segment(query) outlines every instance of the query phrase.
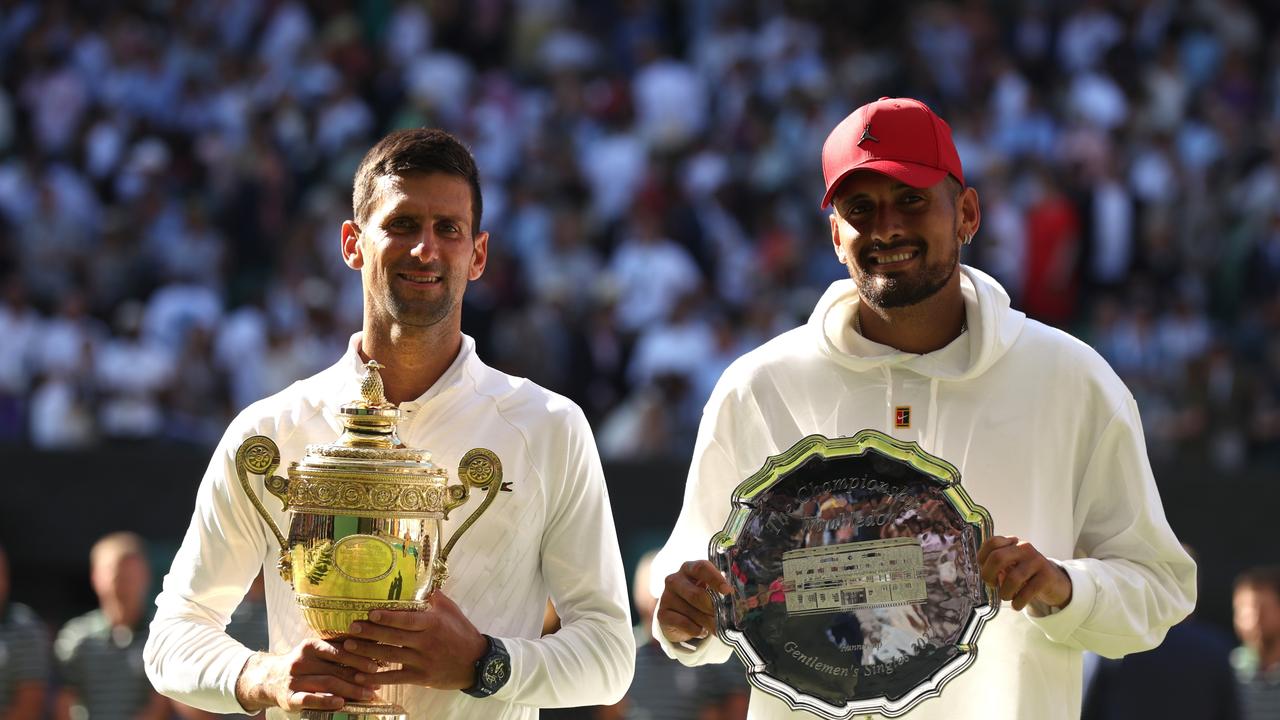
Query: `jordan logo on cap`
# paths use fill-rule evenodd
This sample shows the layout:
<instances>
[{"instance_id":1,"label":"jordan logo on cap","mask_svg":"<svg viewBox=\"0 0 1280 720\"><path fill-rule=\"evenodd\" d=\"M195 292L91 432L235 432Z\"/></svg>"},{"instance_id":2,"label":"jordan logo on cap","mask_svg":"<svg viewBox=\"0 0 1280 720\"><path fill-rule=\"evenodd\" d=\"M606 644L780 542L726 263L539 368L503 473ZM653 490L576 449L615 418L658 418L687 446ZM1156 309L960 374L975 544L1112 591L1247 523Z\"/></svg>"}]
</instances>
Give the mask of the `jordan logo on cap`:
<instances>
[{"instance_id":1,"label":"jordan logo on cap","mask_svg":"<svg viewBox=\"0 0 1280 720\"><path fill-rule=\"evenodd\" d=\"M881 141L871 134L871 124L867 123L857 144L859 147L864 142L868 140L879 143Z\"/></svg>"}]
</instances>

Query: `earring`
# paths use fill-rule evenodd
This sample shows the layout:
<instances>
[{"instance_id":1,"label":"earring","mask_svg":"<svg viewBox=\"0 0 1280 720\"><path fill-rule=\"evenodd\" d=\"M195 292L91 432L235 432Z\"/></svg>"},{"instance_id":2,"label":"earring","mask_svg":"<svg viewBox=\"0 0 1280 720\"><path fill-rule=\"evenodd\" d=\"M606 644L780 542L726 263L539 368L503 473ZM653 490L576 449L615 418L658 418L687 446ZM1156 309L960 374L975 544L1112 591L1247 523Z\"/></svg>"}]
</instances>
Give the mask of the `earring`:
<instances>
[{"instance_id":1,"label":"earring","mask_svg":"<svg viewBox=\"0 0 1280 720\"><path fill-rule=\"evenodd\" d=\"M973 237L973 233L966 233L963 237L962 243L967 246L971 244Z\"/></svg>"}]
</instances>

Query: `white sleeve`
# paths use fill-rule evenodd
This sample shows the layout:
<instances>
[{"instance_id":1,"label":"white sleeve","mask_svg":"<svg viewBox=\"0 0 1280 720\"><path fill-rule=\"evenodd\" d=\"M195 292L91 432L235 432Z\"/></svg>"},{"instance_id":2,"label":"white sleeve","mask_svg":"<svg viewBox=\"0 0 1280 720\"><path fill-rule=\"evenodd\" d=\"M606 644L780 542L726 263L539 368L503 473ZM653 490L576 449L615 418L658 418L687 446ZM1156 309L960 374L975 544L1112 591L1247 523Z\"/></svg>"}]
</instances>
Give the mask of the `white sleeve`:
<instances>
[{"instance_id":1,"label":"white sleeve","mask_svg":"<svg viewBox=\"0 0 1280 720\"><path fill-rule=\"evenodd\" d=\"M162 585L144 654L147 675L157 691L180 702L215 713L244 713L235 696L235 683L243 667L253 652L224 632L230 618L262 566L268 541L263 520L257 513L237 481L234 458L241 436L228 431L215 453L198 489L195 511L182 544ZM261 477L249 476L260 498L264 492Z\"/></svg>"},{"instance_id":2,"label":"white sleeve","mask_svg":"<svg viewBox=\"0 0 1280 720\"><path fill-rule=\"evenodd\" d=\"M540 707L564 707L615 703L624 696L633 678L636 649L630 614L630 601L616 531L600 459L586 419L575 407L565 433L548 433L558 438L534 457L552 458L538 465L554 489L549 495L548 523L541 539L541 569L562 624L557 632L541 638L501 638L511 657L511 680L492 697L502 701Z\"/></svg>"},{"instance_id":3,"label":"white sleeve","mask_svg":"<svg viewBox=\"0 0 1280 720\"><path fill-rule=\"evenodd\" d=\"M744 418L733 410L724 394L717 388L704 411L696 440L681 511L671 535L654 560L651 577L651 591L660 599L667 575L675 573L684 562L707 558L711 537L723 528L730 511L733 490L748 475L742 475L728 439L749 431L746 427L731 427L735 420L740 426ZM667 640L658 626L655 613L652 623L652 632L667 655L688 666L724 662L730 657L733 649L714 634L696 643L674 644ZM758 447L768 447L763 441Z\"/></svg>"},{"instance_id":4,"label":"white sleeve","mask_svg":"<svg viewBox=\"0 0 1280 720\"><path fill-rule=\"evenodd\" d=\"M1162 641L1168 629L1186 617L1194 609L1196 594L1196 568L1167 523L1146 452L1136 403L1130 396L1103 431L1084 474L1074 508L1078 558L1059 561L1072 579L1072 598L1066 607L1052 614L1027 613L1029 617L1051 640L1111 658L1151 649Z\"/></svg>"}]
</instances>

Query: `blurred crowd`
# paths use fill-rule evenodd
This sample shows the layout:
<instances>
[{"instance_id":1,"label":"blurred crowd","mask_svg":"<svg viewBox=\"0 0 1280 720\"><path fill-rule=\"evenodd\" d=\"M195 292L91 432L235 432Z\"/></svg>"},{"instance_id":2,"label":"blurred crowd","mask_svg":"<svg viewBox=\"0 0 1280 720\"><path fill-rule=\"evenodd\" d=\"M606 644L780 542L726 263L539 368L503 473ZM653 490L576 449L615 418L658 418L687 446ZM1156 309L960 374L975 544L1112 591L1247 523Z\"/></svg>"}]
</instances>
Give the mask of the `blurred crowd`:
<instances>
[{"instance_id":1,"label":"blurred crowd","mask_svg":"<svg viewBox=\"0 0 1280 720\"><path fill-rule=\"evenodd\" d=\"M994 274L1029 315L1076 332L1102 352L1138 396L1153 455L1197 452L1228 469L1280 448L1280 8L1242 0L971 0L967 2L846 3L811 0L469 0L432 1L165 0L101 3L66 0L0 0L0 442L58 448L155 439L211 444L237 409L335 361L360 323L359 275L342 265L337 228L350 214L351 175L364 150L390 128L427 125L447 128L469 142L480 164L491 253L486 276L469 290L463 325L490 364L568 395L588 412L607 460L687 452L702 405L722 369L743 351L804 320L822 289L845 272L830 251L818 156L827 131L855 107L884 94L921 97L951 122L970 184L981 192L985 221L965 260Z\"/></svg>"}]
</instances>

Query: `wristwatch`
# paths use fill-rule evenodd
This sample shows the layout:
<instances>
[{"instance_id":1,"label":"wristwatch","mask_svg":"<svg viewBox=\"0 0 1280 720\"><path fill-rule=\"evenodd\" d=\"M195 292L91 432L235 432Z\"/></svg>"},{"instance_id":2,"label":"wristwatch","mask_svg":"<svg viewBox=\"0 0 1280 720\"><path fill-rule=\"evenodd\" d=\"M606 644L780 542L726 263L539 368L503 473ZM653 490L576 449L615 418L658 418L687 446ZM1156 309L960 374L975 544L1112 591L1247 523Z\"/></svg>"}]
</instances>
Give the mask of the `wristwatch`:
<instances>
[{"instance_id":1,"label":"wristwatch","mask_svg":"<svg viewBox=\"0 0 1280 720\"><path fill-rule=\"evenodd\" d=\"M487 650L477 661L475 665L476 677L475 683L472 687L464 689L463 692L473 697L482 698L488 697L499 691L510 678L510 656L501 640L485 635L487 642Z\"/></svg>"}]
</instances>

